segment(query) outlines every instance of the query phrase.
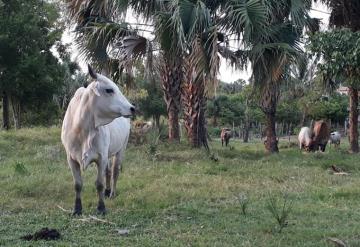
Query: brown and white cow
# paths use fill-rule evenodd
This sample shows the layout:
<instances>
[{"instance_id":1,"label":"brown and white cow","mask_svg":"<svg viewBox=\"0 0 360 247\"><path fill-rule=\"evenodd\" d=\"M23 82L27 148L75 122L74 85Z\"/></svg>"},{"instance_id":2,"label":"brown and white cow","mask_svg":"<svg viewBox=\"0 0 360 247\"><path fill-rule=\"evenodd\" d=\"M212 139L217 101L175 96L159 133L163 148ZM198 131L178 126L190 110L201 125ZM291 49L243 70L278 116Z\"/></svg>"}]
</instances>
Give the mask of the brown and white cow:
<instances>
[{"instance_id":1,"label":"brown and white cow","mask_svg":"<svg viewBox=\"0 0 360 247\"><path fill-rule=\"evenodd\" d=\"M227 146L229 142L229 138L230 139L232 134L231 129L227 128L222 128L221 133L221 138L222 146L224 145L224 141L226 146Z\"/></svg>"},{"instance_id":2,"label":"brown and white cow","mask_svg":"<svg viewBox=\"0 0 360 247\"><path fill-rule=\"evenodd\" d=\"M315 122L312 134L311 149L309 150L313 151L317 151L320 149L323 153L325 150L325 149L330 137L330 129L328 125L325 121L321 120Z\"/></svg>"}]
</instances>

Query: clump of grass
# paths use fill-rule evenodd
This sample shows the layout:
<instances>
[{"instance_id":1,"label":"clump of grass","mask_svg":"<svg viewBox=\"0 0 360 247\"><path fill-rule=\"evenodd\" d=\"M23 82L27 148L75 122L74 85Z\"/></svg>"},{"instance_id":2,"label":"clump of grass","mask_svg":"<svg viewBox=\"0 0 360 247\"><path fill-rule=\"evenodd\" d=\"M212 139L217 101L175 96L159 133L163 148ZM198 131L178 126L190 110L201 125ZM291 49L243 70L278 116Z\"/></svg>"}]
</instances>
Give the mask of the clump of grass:
<instances>
[{"instance_id":1,"label":"clump of grass","mask_svg":"<svg viewBox=\"0 0 360 247\"><path fill-rule=\"evenodd\" d=\"M283 228L287 226L288 224L288 219L290 214L292 210L292 201L290 201L288 196L289 195L285 194L280 197L276 195L271 195L270 193L267 203L267 208L271 214L271 215L276 221L279 227L278 232L281 233Z\"/></svg>"},{"instance_id":2,"label":"clump of grass","mask_svg":"<svg viewBox=\"0 0 360 247\"><path fill-rule=\"evenodd\" d=\"M298 144L299 143L295 142L291 141L293 142L280 143L279 145L279 149L285 149L292 148L296 147L294 148L298 147Z\"/></svg>"},{"instance_id":3,"label":"clump of grass","mask_svg":"<svg viewBox=\"0 0 360 247\"><path fill-rule=\"evenodd\" d=\"M249 203L249 199L246 195L241 193L241 194L238 195L237 198L241 207L241 211L243 215L246 215L247 214L247 210Z\"/></svg>"},{"instance_id":4,"label":"clump of grass","mask_svg":"<svg viewBox=\"0 0 360 247\"><path fill-rule=\"evenodd\" d=\"M153 130L149 133L150 141L146 146L146 151L145 151L149 158L154 161L155 160L156 160L159 154L158 147L159 143L160 133L157 132L159 131Z\"/></svg>"},{"instance_id":5,"label":"clump of grass","mask_svg":"<svg viewBox=\"0 0 360 247\"><path fill-rule=\"evenodd\" d=\"M14 165L14 173L18 175L29 175L30 173L26 167L24 163L20 162L16 162Z\"/></svg>"}]
</instances>

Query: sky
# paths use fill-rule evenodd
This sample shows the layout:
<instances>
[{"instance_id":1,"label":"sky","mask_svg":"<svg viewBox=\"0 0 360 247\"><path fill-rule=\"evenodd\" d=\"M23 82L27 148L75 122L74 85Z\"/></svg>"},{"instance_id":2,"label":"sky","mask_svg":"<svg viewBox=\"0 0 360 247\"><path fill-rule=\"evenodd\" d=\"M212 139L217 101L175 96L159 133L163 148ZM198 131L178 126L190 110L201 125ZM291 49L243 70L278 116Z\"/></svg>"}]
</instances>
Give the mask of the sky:
<instances>
[{"instance_id":1,"label":"sky","mask_svg":"<svg viewBox=\"0 0 360 247\"><path fill-rule=\"evenodd\" d=\"M247 82L251 75L251 69L249 68L245 71L241 71L235 70L227 63L225 59L221 58L220 69L218 78L222 81L229 83L235 81L239 79L245 79ZM317 3L313 3L312 9L309 16L314 17L321 19L322 23L322 29L326 29L328 22L329 16L328 12L330 11L323 4ZM75 46L73 41L74 37L70 30L67 30L64 34L62 38L63 43L71 44L72 56L73 59L77 60L81 68L85 72L87 72L87 67L85 62L80 56L79 58L78 52ZM128 15L127 21L132 23L136 21L131 15ZM232 46L236 46L236 44L229 44Z\"/></svg>"}]
</instances>

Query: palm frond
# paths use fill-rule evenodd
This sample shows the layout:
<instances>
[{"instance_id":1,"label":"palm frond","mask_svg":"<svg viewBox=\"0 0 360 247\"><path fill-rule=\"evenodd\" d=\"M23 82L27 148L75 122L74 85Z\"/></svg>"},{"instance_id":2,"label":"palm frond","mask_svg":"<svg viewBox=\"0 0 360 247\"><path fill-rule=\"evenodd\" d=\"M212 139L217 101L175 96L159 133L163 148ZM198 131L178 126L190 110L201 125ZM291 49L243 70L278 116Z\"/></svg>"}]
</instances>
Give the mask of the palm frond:
<instances>
[{"instance_id":1,"label":"palm frond","mask_svg":"<svg viewBox=\"0 0 360 247\"><path fill-rule=\"evenodd\" d=\"M249 61L248 57L249 58L248 54L250 52L247 50L239 50L241 49L234 51L232 50L228 47L219 45L218 50L219 54L229 62L230 66L231 66L236 69L241 70L246 70Z\"/></svg>"},{"instance_id":2,"label":"palm frond","mask_svg":"<svg viewBox=\"0 0 360 247\"><path fill-rule=\"evenodd\" d=\"M266 33L266 30L264 29L267 19L267 14L266 7L261 0L230 0L226 5L224 16L221 18L220 23L226 30L237 35L240 40L241 36L245 42L250 41L250 37L253 35L254 31L258 32L262 32Z\"/></svg>"}]
</instances>

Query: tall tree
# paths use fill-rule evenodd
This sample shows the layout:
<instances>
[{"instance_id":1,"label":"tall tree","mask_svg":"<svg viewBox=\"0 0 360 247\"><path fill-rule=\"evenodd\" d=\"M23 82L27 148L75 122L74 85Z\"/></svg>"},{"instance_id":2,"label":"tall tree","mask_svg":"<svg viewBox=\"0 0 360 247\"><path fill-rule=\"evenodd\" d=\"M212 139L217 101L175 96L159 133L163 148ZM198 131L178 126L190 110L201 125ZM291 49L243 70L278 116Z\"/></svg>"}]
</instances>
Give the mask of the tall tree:
<instances>
[{"instance_id":1,"label":"tall tree","mask_svg":"<svg viewBox=\"0 0 360 247\"><path fill-rule=\"evenodd\" d=\"M147 1L134 0L122 1L95 1L85 0L80 1L68 0L73 14L78 17L81 13L93 13L91 21L93 24L97 19L96 25L90 24L98 30L93 32L93 40L99 40L98 34L108 34L108 40L114 40L113 44L117 49L119 55L120 65L124 68L129 68L128 63L143 55L151 55L152 47L159 47L162 63L160 70L169 119L169 138L175 140L179 139L178 119L180 110L180 92L182 87L182 100L184 107L184 113L188 136L193 146L206 145L206 122L204 116L206 97L206 85L216 85L219 62L218 54L219 44L225 41L225 31L220 34L220 30L227 30L226 22L222 17L225 12L236 9L234 16L236 24L241 25L240 29L250 33L254 24L265 21L264 15L266 13L257 7L261 4L261 0L252 0L250 4L241 4L237 1L212 1L190 0L164 1L155 0ZM97 11L90 6L111 5L111 2L122 10L130 8L134 12L142 17L145 23L135 23L132 35L124 37L124 27L130 27L120 18L113 18L111 22L108 18L97 18ZM155 37L151 41L137 34L136 29L144 31L150 24L154 30ZM245 20L240 15L251 16ZM83 22L84 18L80 17L77 22ZM151 59L147 59L147 64L151 64ZM117 14L112 13L111 17ZM190 60L196 63L188 62Z\"/></svg>"},{"instance_id":2,"label":"tall tree","mask_svg":"<svg viewBox=\"0 0 360 247\"><path fill-rule=\"evenodd\" d=\"M266 117L266 135L265 148L270 153L278 152L275 124L276 109L280 93L280 86L282 82L286 80L290 65L302 52L299 45L301 36L305 26L314 29L318 26L318 21L310 18L308 13L311 6L311 0L295 0L291 1L283 0L268 0L256 5L256 1L244 1L238 6L244 5L251 6L254 12L264 12L260 17L265 19L264 24L253 26L253 30L248 30L241 27L238 23L244 13L238 12L234 9L228 10L225 19L228 27L241 38L246 49L239 49L233 56L238 56L247 58L251 63L253 75L252 80L256 88L260 93L260 100L259 104Z\"/></svg>"},{"instance_id":3,"label":"tall tree","mask_svg":"<svg viewBox=\"0 0 360 247\"><path fill-rule=\"evenodd\" d=\"M8 108L11 104L14 118L15 128L20 128L21 124L21 113L24 108L31 107L31 104L49 102L52 98L53 94L59 86L58 83L62 73L60 65L50 50L56 41L60 40L62 31L62 27L58 21L59 17L58 11L55 5L50 3L39 0L30 0L25 2L18 0L4 0L0 10L0 88L3 93L3 98L4 106L3 110L4 122L4 127L9 129Z\"/></svg>"},{"instance_id":4,"label":"tall tree","mask_svg":"<svg viewBox=\"0 0 360 247\"><path fill-rule=\"evenodd\" d=\"M130 1L72 0L66 0L70 11L70 15L77 25L76 30L78 34L77 38L77 42L84 55L99 65L104 64L110 64L106 70L113 75L118 71L131 71L132 63L140 56L152 53L151 43L146 39L140 36L137 31L139 26L136 23L134 28L124 20L128 9L141 16L144 22L152 22L143 26L151 27L149 33L156 33L156 40L161 49L161 60L163 63L158 67L161 75L161 82L164 93L164 97L167 107L169 131L169 141L180 141L179 122L179 115L181 107L180 100L180 86L182 79L181 57L175 44L178 39L176 29L169 26L171 14L169 15L173 10L173 6L171 2L150 1L128 0Z\"/></svg>"},{"instance_id":5,"label":"tall tree","mask_svg":"<svg viewBox=\"0 0 360 247\"><path fill-rule=\"evenodd\" d=\"M360 1L356 0L319 0L324 3L329 7L331 11L329 24L331 27L342 28L348 28L354 32L360 31ZM358 106L359 82L353 82L348 84L349 92L349 103L350 109L349 114L350 126L349 133L350 147L350 151L354 153L359 153L358 135L359 137L358 128ZM349 77L353 76L348 74Z\"/></svg>"},{"instance_id":6,"label":"tall tree","mask_svg":"<svg viewBox=\"0 0 360 247\"><path fill-rule=\"evenodd\" d=\"M351 152L355 153L359 152L358 135L358 90L360 87L360 73L358 68L360 67L360 51L358 48L360 44L360 32L353 32L347 28L314 34L311 38L309 48L324 59L324 63L319 65L319 69L324 78L324 82L335 89L340 83L349 87L349 113L350 127L349 131L350 149Z\"/></svg>"}]
</instances>

